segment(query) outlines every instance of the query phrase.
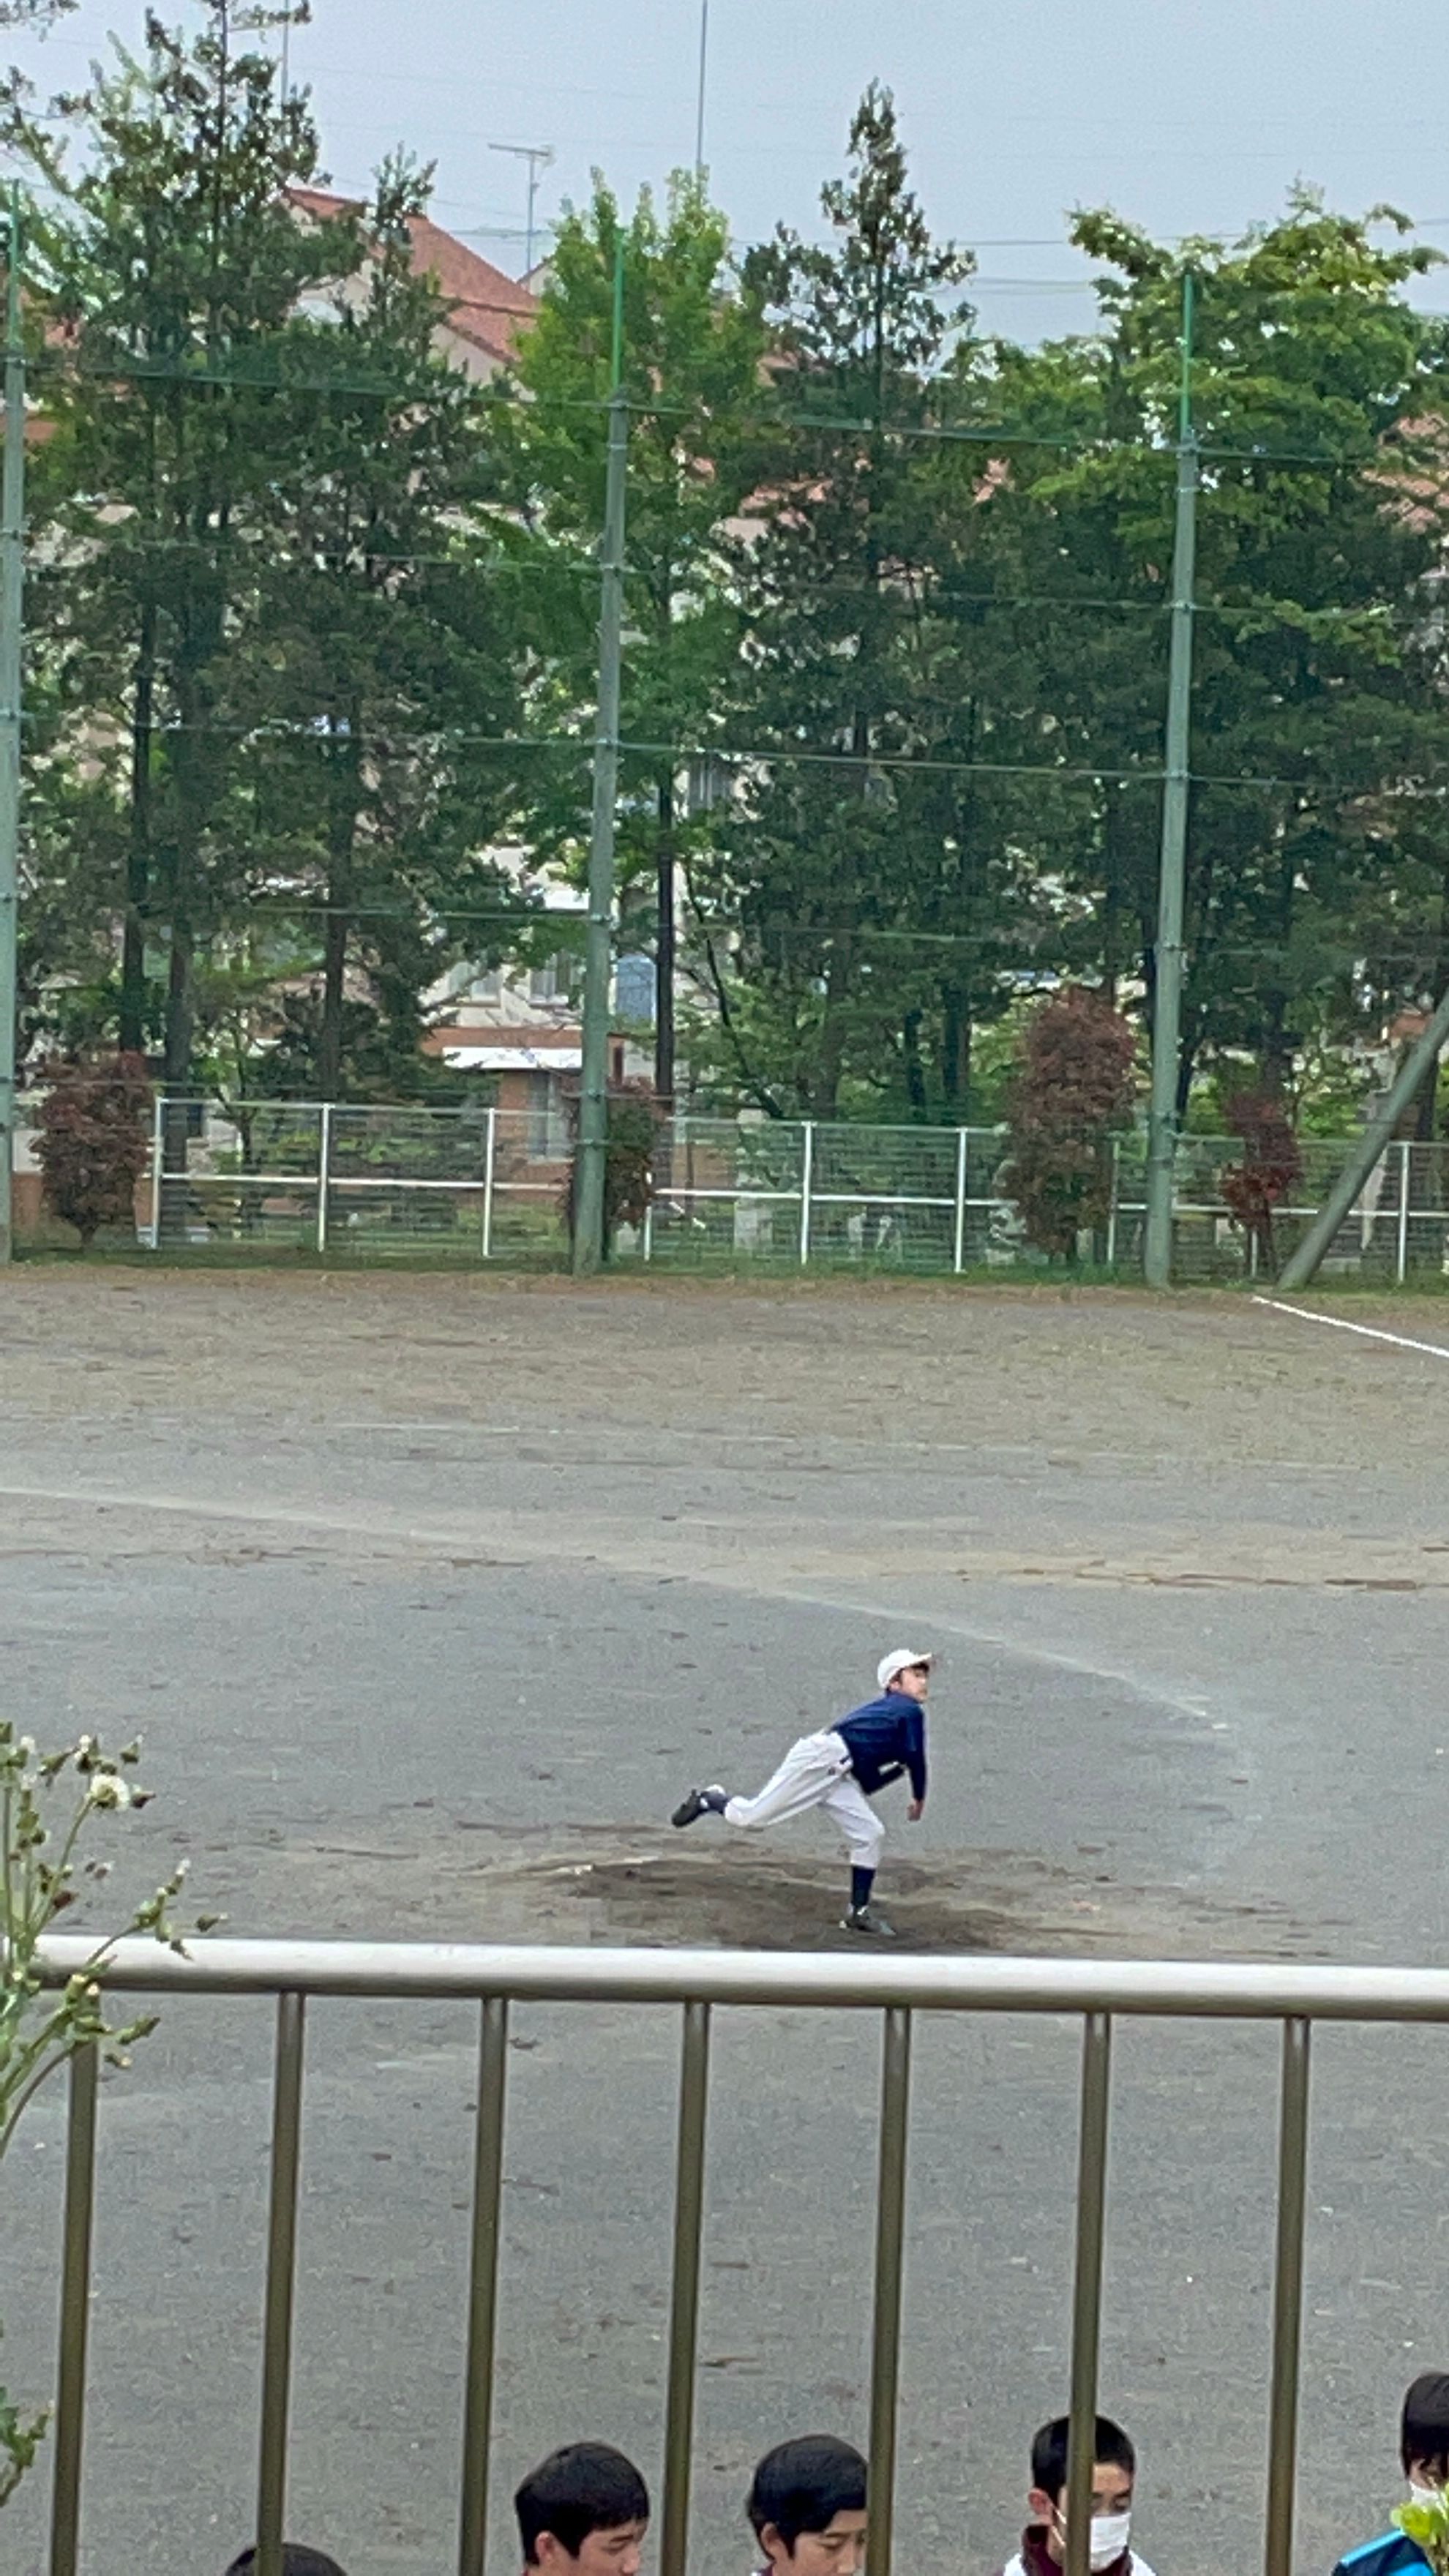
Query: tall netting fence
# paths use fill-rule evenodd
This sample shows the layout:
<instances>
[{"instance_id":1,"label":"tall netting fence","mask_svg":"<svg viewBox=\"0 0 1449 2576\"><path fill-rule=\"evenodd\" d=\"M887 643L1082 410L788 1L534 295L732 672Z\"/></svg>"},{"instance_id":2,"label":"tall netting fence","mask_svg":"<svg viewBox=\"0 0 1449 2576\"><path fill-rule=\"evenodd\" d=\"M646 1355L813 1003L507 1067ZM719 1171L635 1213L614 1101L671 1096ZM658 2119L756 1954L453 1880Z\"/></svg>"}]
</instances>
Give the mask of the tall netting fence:
<instances>
[{"instance_id":1,"label":"tall netting fence","mask_svg":"<svg viewBox=\"0 0 1449 2576\"><path fill-rule=\"evenodd\" d=\"M137 1193L136 1240L157 1250L311 1254L363 1262L400 1258L554 1268L568 1258L568 1152L558 1132L521 1109L158 1100L149 1172ZM647 1215L617 1231L610 1253L617 1262L677 1269L879 1272L951 1277L1046 1272L1051 1266L1014 1194L1010 1138L1003 1129L785 1122L747 1112L735 1117L677 1116L658 1133ZM1299 1172L1286 1196L1257 1224L1242 1214L1243 1143L1230 1137L1187 1134L1179 1143L1174 1201L1173 1277L1189 1285L1273 1277L1311 1219L1352 1146L1348 1138L1301 1141ZM1449 1146L1395 1141L1345 1217L1324 1264L1326 1275L1396 1285L1449 1270ZM1093 1221L1078 1232L1072 1258L1084 1271L1128 1280L1140 1277L1146 1191L1145 1138L1135 1132L1105 1143Z\"/></svg>"}]
</instances>

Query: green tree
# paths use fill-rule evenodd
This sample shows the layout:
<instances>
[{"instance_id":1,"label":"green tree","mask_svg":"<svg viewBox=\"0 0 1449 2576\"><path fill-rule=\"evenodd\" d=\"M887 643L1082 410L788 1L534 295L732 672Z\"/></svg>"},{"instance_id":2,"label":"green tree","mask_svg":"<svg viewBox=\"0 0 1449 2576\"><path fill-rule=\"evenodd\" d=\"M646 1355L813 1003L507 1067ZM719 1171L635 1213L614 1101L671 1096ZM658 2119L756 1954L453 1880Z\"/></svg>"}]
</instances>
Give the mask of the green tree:
<instances>
[{"instance_id":1,"label":"green tree","mask_svg":"<svg viewBox=\"0 0 1449 2576\"><path fill-rule=\"evenodd\" d=\"M294 330L300 301L357 264L355 228L299 225L286 193L314 172L317 141L304 97L279 97L274 59L256 38L267 20L217 0L191 38L148 16L142 58L122 55L73 106L80 160L63 212L42 231L43 288L64 346L50 392L69 468L69 493L57 509L52 579L39 587L55 653L76 675L77 723L95 740L97 703L126 710L125 783L127 850L119 1024L124 1049L145 1043L147 946L162 932L167 953L162 1035L167 1088L184 1092L192 1078L197 944L234 896L239 813L249 800L262 639L248 539L286 465L295 418L268 390L276 345Z\"/></svg>"},{"instance_id":2,"label":"green tree","mask_svg":"<svg viewBox=\"0 0 1449 2576\"><path fill-rule=\"evenodd\" d=\"M842 1108L853 1082L925 1105L921 1026L928 997L941 1004L941 964L958 923L940 931L947 884L960 873L963 817L948 794L924 787L924 756L942 751L944 699L934 673L941 631L935 587L943 539L942 506L957 501L933 441L948 419L947 361L968 336L971 312L955 296L974 264L956 245L935 243L910 184L891 94L872 86L851 122L848 173L821 193L830 236L816 245L783 228L745 266L773 334L772 421L756 450L751 526L734 550L748 645L738 664L730 718L737 740L759 754L741 773L737 806L704 877L736 948L735 980L725 999L744 1054L769 1072L768 1097L828 1119ZM957 1093L963 1053L959 1032L943 1050Z\"/></svg>"},{"instance_id":3,"label":"green tree","mask_svg":"<svg viewBox=\"0 0 1449 2576\"><path fill-rule=\"evenodd\" d=\"M1096 617L1043 613L1038 632L1040 688L1063 762L1083 774L1072 791L1073 839L1064 847L1034 835L1034 873L1059 870L1081 909L1069 954L1113 982L1125 973L1152 990L1176 397L1184 269L1195 277L1194 416L1202 440L1182 1100L1198 1067L1251 1058L1261 1087L1283 1094L1300 1054L1329 1027L1342 1036L1405 984L1364 965L1392 936L1412 990L1426 950L1404 913L1442 880L1446 844L1436 809L1402 791L1440 774L1442 645L1430 609L1443 548L1434 416L1443 374L1442 330L1407 304L1402 288L1428 261L1393 217L1388 242L1300 191L1282 220L1228 245L1199 240L1168 250L1107 213L1080 216L1075 237L1103 262L1100 334L1092 341L1002 355L1003 408L1047 444L1017 446L996 506L1017 522L1028 581L1053 575L1116 604Z\"/></svg>"},{"instance_id":4,"label":"green tree","mask_svg":"<svg viewBox=\"0 0 1449 2576\"><path fill-rule=\"evenodd\" d=\"M520 800L519 754L506 748L520 723L511 627L520 580L481 515L492 480L484 396L461 367L437 355L446 302L434 277L416 274L411 229L425 206L428 175L397 159L384 169L363 229L364 254L331 323L285 340L282 363L297 374L309 415L287 475L270 498L257 606L272 674L264 843L273 850L273 912L299 900L298 920L320 930L321 978L314 1004L291 1000L289 1069L306 1090L331 1101L345 1089L413 1092L423 1074L421 993L459 953L478 953L478 917L499 913L505 888L486 847Z\"/></svg>"},{"instance_id":5,"label":"green tree","mask_svg":"<svg viewBox=\"0 0 1449 2576\"><path fill-rule=\"evenodd\" d=\"M623 254L623 379L630 398L619 872L627 940L636 921L656 956L656 1093L667 1101L675 1091L673 999L677 871L701 836L682 792L689 748L709 744L740 636L722 533L747 493L754 466L744 422L758 391L765 345L756 290L732 273L727 224L694 178L675 176L662 212L646 190L627 221L601 179L587 209L564 217L537 320L520 348L515 375L524 400L500 402L500 499L526 532L527 593L519 602L535 667L531 701L537 728L589 734L597 676L597 550L605 502L604 402L610 390L615 261ZM579 867L587 840L589 781L583 761L539 763L527 834L540 858Z\"/></svg>"}]
</instances>

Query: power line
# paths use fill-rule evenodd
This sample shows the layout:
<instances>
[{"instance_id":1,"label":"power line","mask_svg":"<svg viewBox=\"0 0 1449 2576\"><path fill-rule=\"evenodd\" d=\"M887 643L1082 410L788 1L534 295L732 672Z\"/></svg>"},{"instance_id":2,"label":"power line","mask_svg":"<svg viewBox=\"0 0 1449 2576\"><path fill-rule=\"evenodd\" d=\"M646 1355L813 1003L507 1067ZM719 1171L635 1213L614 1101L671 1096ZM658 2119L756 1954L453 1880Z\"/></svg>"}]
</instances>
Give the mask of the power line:
<instances>
[{"instance_id":1,"label":"power line","mask_svg":"<svg viewBox=\"0 0 1449 2576\"><path fill-rule=\"evenodd\" d=\"M219 368L202 361L179 363L133 355L87 358L46 349L27 361L30 375L80 383L156 383L195 388L392 399L403 407L480 399L488 390L440 364L417 382L339 374L309 377L283 370ZM1176 452L1168 438L1124 437L1104 431L1073 437L998 421L915 421L784 408L761 413L730 413L730 429L802 433L812 431L939 444L1032 448L1088 456L1129 454L1168 459ZM1383 445L1327 450L1275 447L1264 440L1230 445L1207 437L1198 442L1204 460L1252 465L1355 466L1386 461ZM721 425L708 406L629 394L626 405L633 418L692 421L703 433ZM551 408L604 415L608 396L550 397ZM1402 422L1386 423L1383 437L1401 438ZM1407 441L1391 450L1395 460L1410 455ZM473 307L521 317L514 307Z\"/></svg>"},{"instance_id":2,"label":"power line","mask_svg":"<svg viewBox=\"0 0 1449 2576\"><path fill-rule=\"evenodd\" d=\"M1160 790L1166 775L1159 758L1125 766L1089 761L1031 762L970 759L883 749L830 751L786 742L747 745L634 739L620 735L619 752L677 768L705 760L759 771L778 767L893 774L899 777L976 776L1135 785ZM1448 767L1441 781L1433 774L1387 782L1380 776L1357 782L1311 771L1243 773L1190 770L1190 785L1202 788L1381 799L1384 803L1449 799ZM595 748L593 737L574 733L494 734L450 726L411 731L379 720L366 728L365 739L378 758L401 752L487 751L508 754L561 752L592 764ZM159 746L172 737L211 737L258 749L300 742L331 752L349 738L324 729L324 715L299 719L263 718L246 721L157 722L153 736ZM107 746L88 740L85 758L99 764ZM117 759L131 760L130 742L117 740L110 748Z\"/></svg>"}]
</instances>

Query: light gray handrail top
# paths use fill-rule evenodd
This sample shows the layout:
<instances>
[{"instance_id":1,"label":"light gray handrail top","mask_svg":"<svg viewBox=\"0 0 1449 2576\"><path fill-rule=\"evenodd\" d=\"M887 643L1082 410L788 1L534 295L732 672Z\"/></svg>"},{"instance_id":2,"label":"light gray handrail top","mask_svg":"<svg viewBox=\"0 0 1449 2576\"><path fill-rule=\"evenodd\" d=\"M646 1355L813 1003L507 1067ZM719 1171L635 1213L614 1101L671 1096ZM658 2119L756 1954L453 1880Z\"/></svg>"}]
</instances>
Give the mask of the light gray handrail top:
<instances>
[{"instance_id":1,"label":"light gray handrail top","mask_svg":"<svg viewBox=\"0 0 1449 2576\"><path fill-rule=\"evenodd\" d=\"M222 1937L195 1940L183 1956L142 1935L114 1943L98 1972L108 1988L129 1992L277 1994L296 1991L323 1996L475 1998L501 1994L521 2000L627 2003L715 2002L734 2005L1158 2015L1279 2020L1288 2017L1373 2022L1449 2021L1449 1968L1277 1963L1228 1963L896 1953L887 1957L702 1948L602 1947ZM38 1964L46 1984L60 1984L97 1960L97 1943L80 1934L55 1934L42 1941Z\"/></svg>"}]
</instances>

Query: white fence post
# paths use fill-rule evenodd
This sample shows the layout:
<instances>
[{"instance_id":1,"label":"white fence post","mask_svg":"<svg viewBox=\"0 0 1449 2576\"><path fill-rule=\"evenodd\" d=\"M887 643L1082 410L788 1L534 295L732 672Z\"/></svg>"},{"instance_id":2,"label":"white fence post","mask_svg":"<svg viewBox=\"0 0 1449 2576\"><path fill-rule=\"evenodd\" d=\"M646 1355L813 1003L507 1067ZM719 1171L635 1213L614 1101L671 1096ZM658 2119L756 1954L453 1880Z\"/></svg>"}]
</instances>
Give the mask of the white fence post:
<instances>
[{"instance_id":1,"label":"white fence post","mask_svg":"<svg viewBox=\"0 0 1449 2576\"><path fill-rule=\"evenodd\" d=\"M486 1112L483 1202L482 1211L481 1258L486 1261L491 1258L496 1149L497 1105L490 1105Z\"/></svg>"},{"instance_id":2,"label":"white fence post","mask_svg":"<svg viewBox=\"0 0 1449 2576\"><path fill-rule=\"evenodd\" d=\"M643 1218L642 1233L642 1258L646 1265L652 1261L653 1236L653 1204L652 1199L646 1205Z\"/></svg>"},{"instance_id":3,"label":"white fence post","mask_svg":"<svg viewBox=\"0 0 1449 2576\"><path fill-rule=\"evenodd\" d=\"M810 1252L811 1214L811 1194L813 1170L814 1122L804 1122L802 1129L801 1212L799 1260L802 1267L808 1264Z\"/></svg>"},{"instance_id":4,"label":"white fence post","mask_svg":"<svg viewBox=\"0 0 1449 2576\"><path fill-rule=\"evenodd\" d=\"M318 1189L316 1233L316 1249L319 1254L324 1253L327 1247L332 1106L331 1102L322 1102L320 1110Z\"/></svg>"},{"instance_id":5,"label":"white fence post","mask_svg":"<svg viewBox=\"0 0 1449 2576\"><path fill-rule=\"evenodd\" d=\"M1111 1141L1109 1208L1106 1232L1106 1265L1109 1271L1115 1269L1117 1240L1120 1179L1120 1138L1114 1135Z\"/></svg>"},{"instance_id":6,"label":"white fence post","mask_svg":"<svg viewBox=\"0 0 1449 2576\"><path fill-rule=\"evenodd\" d=\"M151 1249L159 1252L164 1144L165 1096L158 1091L153 1104L151 1190Z\"/></svg>"},{"instance_id":7,"label":"white fence post","mask_svg":"<svg viewBox=\"0 0 1449 2576\"><path fill-rule=\"evenodd\" d=\"M1397 1231L1396 1283L1401 1286L1405 1283L1407 1268L1408 1230L1411 1177L1411 1146L1407 1140L1401 1140L1399 1145L1400 1163L1400 1184Z\"/></svg>"},{"instance_id":8,"label":"white fence post","mask_svg":"<svg viewBox=\"0 0 1449 2576\"><path fill-rule=\"evenodd\" d=\"M958 1276L964 1268L964 1259L968 1142L968 1130L963 1126L957 1130L956 1184L953 1254L953 1268Z\"/></svg>"}]
</instances>

